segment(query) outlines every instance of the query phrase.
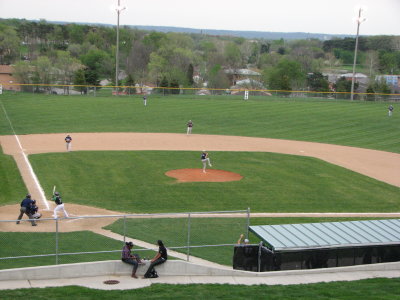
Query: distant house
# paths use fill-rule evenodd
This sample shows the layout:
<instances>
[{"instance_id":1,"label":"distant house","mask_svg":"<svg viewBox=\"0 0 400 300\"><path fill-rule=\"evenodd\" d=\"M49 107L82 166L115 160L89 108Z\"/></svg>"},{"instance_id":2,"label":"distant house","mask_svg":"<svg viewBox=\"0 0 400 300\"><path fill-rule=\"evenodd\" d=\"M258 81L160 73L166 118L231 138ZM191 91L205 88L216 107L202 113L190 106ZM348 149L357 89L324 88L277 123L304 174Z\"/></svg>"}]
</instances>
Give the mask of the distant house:
<instances>
[{"instance_id":1,"label":"distant house","mask_svg":"<svg viewBox=\"0 0 400 300\"><path fill-rule=\"evenodd\" d=\"M0 85L2 85L3 90L8 90L21 91L21 86L17 85L17 81L15 77L13 77L13 72L14 70L12 66L8 65L0 65Z\"/></svg>"},{"instance_id":2,"label":"distant house","mask_svg":"<svg viewBox=\"0 0 400 300\"><path fill-rule=\"evenodd\" d=\"M367 75L360 73L355 73L354 78L355 80L353 81L363 84L367 84L369 79ZM341 74L340 77L344 77L347 80L351 81L353 76L353 73L347 73L345 74Z\"/></svg>"},{"instance_id":3,"label":"distant house","mask_svg":"<svg viewBox=\"0 0 400 300\"><path fill-rule=\"evenodd\" d=\"M227 69L223 72L225 72L232 83L234 85L236 85L237 81L248 79L256 79L254 80L260 79L261 75L260 73L249 69Z\"/></svg>"},{"instance_id":4,"label":"distant house","mask_svg":"<svg viewBox=\"0 0 400 300\"><path fill-rule=\"evenodd\" d=\"M400 75L379 75L375 77L375 80L378 81L384 80L388 86L391 86L395 88L399 88L400 86Z\"/></svg>"},{"instance_id":5,"label":"distant house","mask_svg":"<svg viewBox=\"0 0 400 300\"><path fill-rule=\"evenodd\" d=\"M328 81L331 83L335 83L342 77L346 79L347 80L351 81L353 76L353 73L338 74L324 73L323 74L323 75L328 77ZM361 84L367 84L369 80L368 76L364 74L360 73L355 73L355 82L359 82Z\"/></svg>"}]
</instances>

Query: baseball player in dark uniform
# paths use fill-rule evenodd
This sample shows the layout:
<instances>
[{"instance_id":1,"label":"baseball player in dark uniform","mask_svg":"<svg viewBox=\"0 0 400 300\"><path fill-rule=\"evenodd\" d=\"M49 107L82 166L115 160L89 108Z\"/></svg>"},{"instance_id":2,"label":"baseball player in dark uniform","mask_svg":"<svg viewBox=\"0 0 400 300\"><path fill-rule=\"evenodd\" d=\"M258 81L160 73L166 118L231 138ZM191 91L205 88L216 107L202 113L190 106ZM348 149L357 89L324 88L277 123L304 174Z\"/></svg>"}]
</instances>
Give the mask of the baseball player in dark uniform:
<instances>
[{"instance_id":1,"label":"baseball player in dark uniform","mask_svg":"<svg viewBox=\"0 0 400 300\"><path fill-rule=\"evenodd\" d=\"M190 119L187 124L187 135L191 134L192 133L193 123Z\"/></svg>"},{"instance_id":2,"label":"baseball player in dark uniform","mask_svg":"<svg viewBox=\"0 0 400 300\"><path fill-rule=\"evenodd\" d=\"M65 139L66 145L66 147L67 151L71 151L72 149L72 137L69 135L67 135Z\"/></svg>"},{"instance_id":3,"label":"baseball player in dark uniform","mask_svg":"<svg viewBox=\"0 0 400 300\"><path fill-rule=\"evenodd\" d=\"M209 167L212 167L208 153L204 150L203 151L201 155L201 159L203 166L203 173L206 173L206 168L208 162Z\"/></svg>"},{"instance_id":4,"label":"baseball player in dark uniform","mask_svg":"<svg viewBox=\"0 0 400 300\"><path fill-rule=\"evenodd\" d=\"M37 210L39 210L38 206L36 204L36 200L31 200L33 201L32 204L30 208L30 212L31 214L33 219L38 219L43 215Z\"/></svg>"},{"instance_id":5,"label":"baseball player in dark uniform","mask_svg":"<svg viewBox=\"0 0 400 300\"><path fill-rule=\"evenodd\" d=\"M37 226L37 225L33 218L31 213L31 209L33 202L33 201L30 194L27 194L25 198L26 199L23 199L20 205L20 215L18 216L18 220L16 223L16 224L20 224L20 220L21 220L24 214L26 214L31 221L32 226Z\"/></svg>"},{"instance_id":6,"label":"baseball player in dark uniform","mask_svg":"<svg viewBox=\"0 0 400 300\"><path fill-rule=\"evenodd\" d=\"M64 207L64 203L62 201L61 196L59 192L55 192L52 198L53 201L55 202L56 206L54 210L53 216L54 218L58 218L57 211L62 210L64 214L64 216L68 218L69 216L67 212Z\"/></svg>"}]
</instances>

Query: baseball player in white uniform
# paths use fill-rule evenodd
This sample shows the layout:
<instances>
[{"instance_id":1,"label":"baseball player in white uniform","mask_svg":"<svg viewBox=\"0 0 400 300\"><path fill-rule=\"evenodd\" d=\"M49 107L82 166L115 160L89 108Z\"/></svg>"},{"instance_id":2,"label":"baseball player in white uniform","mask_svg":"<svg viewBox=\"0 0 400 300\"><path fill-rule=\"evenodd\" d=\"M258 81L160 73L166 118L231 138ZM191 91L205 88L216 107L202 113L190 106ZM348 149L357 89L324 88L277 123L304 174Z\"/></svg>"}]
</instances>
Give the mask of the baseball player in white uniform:
<instances>
[{"instance_id":1,"label":"baseball player in white uniform","mask_svg":"<svg viewBox=\"0 0 400 300\"><path fill-rule=\"evenodd\" d=\"M201 159L203 166L203 173L206 173L206 167L208 163L209 167L212 167L208 153L204 150L203 151L201 155Z\"/></svg>"}]
</instances>

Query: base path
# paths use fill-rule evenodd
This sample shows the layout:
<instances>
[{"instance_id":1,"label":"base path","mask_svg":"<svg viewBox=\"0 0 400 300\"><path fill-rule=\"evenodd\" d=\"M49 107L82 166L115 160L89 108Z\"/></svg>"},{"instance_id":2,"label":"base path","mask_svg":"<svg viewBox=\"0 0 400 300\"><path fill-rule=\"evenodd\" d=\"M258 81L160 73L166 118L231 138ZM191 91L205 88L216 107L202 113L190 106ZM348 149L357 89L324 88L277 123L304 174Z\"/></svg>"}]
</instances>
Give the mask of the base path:
<instances>
[{"instance_id":1,"label":"base path","mask_svg":"<svg viewBox=\"0 0 400 300\"><path fill-rule=\"evenodd\" d=\"M94 150L153 150L200 151L204 148L208 151L242 151L271 152L314 157L343 167L384 182L400 187L400 154L389 152L344 146L307 142L261 138L213 135L161 133L70 133L73 139L73 151ZM66 152L64 140L66 134L34 134L32 135L20 135L19 138L26 154L53 152ZM14 136L0 136L0 140L4 153L16 156L21 152Z\"/></svg>"},{"instance_id":2,"label":"base path","mask_svg":"<svg viewBox=\"0 0 400 300\"><path fill-rule=\"evenodd\" d=\"M209 151L238 151L271 152L313 157L332 163L389 184L400 187L400 154L374 150L326 144L263 138L195 134L191 135L168 133L69 133L73 139L73 151L138 150L154 150L201 151L205 149ZM66 151L64 139L67 134L34 134L18 136L22 149L20 147L15 136L0 136L0 143L5 154L12 155L16 161L24 181L29 191L36 200L40 199L37 183L33 177L22 154L30 154ZM99 212L94 208L83 209L82 206L67 204L67 209L71 210L73 215L86 215L104 214L109 215L114 213ZM2 219L14 220L19 212L18 205L3 207L3 214ZM266 214L270 217L275 216L304 216L304 214L289 213L291 214ZM45 217L49 217L53 208L53 203L47 203L50 209L44 212ZM339 216L342 214L331 213L329 216ZM370 213L365 215L372 217L377 215ZM313 214L312 217L318 217L318 214ZM13 226L14 230L19 231L22 229L17 229ZM320 214L320 216L328 216L327 214ZM10 226L7 231L12 231ZM254 217L258 214L250 214ZM360 218L365 214L359 214ZM44 207L42 202L40 207Z\"/></svg>"}]
</instances>

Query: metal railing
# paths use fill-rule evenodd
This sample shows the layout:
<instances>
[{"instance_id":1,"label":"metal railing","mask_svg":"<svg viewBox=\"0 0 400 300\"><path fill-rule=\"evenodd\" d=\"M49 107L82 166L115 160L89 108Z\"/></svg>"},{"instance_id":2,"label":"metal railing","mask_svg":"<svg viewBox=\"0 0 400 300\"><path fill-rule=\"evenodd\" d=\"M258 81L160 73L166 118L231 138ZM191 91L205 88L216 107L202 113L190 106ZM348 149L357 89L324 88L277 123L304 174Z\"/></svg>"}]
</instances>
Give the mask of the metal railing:
<instances>
[{"instance_id":1,"label":"metal railing","mask_svg":"<svg viewBox=\"0 0 400 300\"><path fill-rule=\"evenodd\" d=\"M16 225L21 232L0 232L0 269L20 267L89 261L120 259L123 243L129 240L135 244L133 251L140 252L142 257L151 257L158 248L155 244L158 239L162 239L169 250L175 251L171 256L189 261L191 256L195 256L212 261L221 263L215 256L219 256L219 250L215 250L215 255L208 253L207 249L211 248L218 249L223 248L232 256L232 249L241 233L248 237L248 228L250 224L250 209L245 210L175 213L137 214L83 216L54 219L36 219L38 226L32 227L28 219L22 219L20 225ZM17 220L0 220L0 229L3 225L8 227Z\"/></svg>"},{"instance_id":2,"label":"metal railing","mask_svg":"<svg viewBox=\"0 0 400 300\"><path fill-rule=\"evenodd\" d=\"M215 96L218 95L232 98L236 97L244 99L244 95L246 90L252 99L267 99L271 96L286 98L311 98L322 99L351 100L351 92L341 92L331 91L323 92L304 89L296 90L278 90L251 88L231 88L233 89L180 87L176 88L168 87L144 86L105 86L83 85L40 84L7 84L7 87L3 87L3 93L17 92L40 93L58 95L67 95L71 96L75 95L100 96L109 96L113 95L124 96L138 96L146 94L150 94L154 96L174 96L181 95L197 97ZM400 93L376 93L354 92L354 100L367 101L400 101Z\"/></svg>"}]
</instances>

